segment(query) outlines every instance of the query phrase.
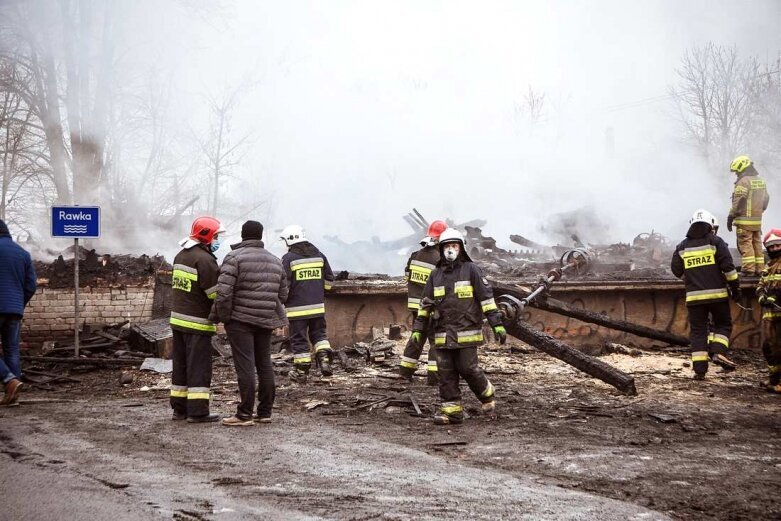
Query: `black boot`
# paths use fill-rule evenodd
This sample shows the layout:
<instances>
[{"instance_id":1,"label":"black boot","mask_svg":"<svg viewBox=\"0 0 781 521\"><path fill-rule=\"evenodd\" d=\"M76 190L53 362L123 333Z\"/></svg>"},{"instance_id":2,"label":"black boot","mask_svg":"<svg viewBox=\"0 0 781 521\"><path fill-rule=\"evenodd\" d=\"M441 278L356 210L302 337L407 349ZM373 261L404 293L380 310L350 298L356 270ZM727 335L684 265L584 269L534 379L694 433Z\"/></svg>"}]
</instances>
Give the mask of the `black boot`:
<instances>
[{"instance_id":1,"label":"black boot","mask_svg":"<svg viewBox=\"0 0 781 521\"><path fill-rule=\"evenodd\" d=\"M316 356L317 362L320 368L322 376L329 377L333 375L333 372L331 362L331 353L323 350L318 352Z\"/></svg>"},{"instance_id":2,"label":"black boot","mask_svg":"<svg viewBox=\"0 0 781 521\"><path fill-rule=\"evenodd\" d=\"M732 371L737 368L737 364L722 353L713 354L711 358L712 362L722 367L723 371Z\"/></svg>"},{"instance_id":3,"label":"black boot","mask_svg":"<svg viewBox=\"0 0 781 521\"><path fill-rule=\"evenodd\" d=\"M415 369L400 365L398 369L399 374L405 381L411 382L415 371Z\"/></svg>"},{"instance_id":4,"label":"black boot","mask_svg":"<svg viewBox=\"0 0 781 521\"><path fill-rule=\"evenodd\" d=\"M288 374L291 381L300 384L304 384L307 382L309 367L299 367L296 365ZM298 365L303 365L302 363Z\"/></svg>"}]
</instances>

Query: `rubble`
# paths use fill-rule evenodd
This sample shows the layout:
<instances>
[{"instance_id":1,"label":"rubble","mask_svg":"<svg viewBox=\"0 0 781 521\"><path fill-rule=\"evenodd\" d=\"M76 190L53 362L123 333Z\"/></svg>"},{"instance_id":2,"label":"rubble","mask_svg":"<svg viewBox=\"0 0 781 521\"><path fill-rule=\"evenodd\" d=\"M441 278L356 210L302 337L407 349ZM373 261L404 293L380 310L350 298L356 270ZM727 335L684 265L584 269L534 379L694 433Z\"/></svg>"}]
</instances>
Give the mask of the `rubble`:
<instances>
[{"instance_id":1,"label":"rubble","mask_svg":"<svg viewBox=\"0 0 781 521\"><path fill-rule=\"evenodd\" d=\"M160 255L151 256L115 255L98 253L93 248L89 250L79 245L79 278L80 286L101 287L126 285L153 284L158 273L165 274L171 270L171 265ZM72 288L74 284L74 246L65 249L53 262L34 261L39 284L52 288Z\"/></svg>"},{"instance_id":2,"label":"rubble","mask_svg":"<svg viewBox=\"0 0 781 521\"><path fill-rule=\"evenodd\" d=\"M172 349L172 332L168 318L157 319L141 324L132 324L129 329L128 338L130 344L138 350L145 353L150 353L161 358L170 358Z\"/></svg>"}]
</instances>

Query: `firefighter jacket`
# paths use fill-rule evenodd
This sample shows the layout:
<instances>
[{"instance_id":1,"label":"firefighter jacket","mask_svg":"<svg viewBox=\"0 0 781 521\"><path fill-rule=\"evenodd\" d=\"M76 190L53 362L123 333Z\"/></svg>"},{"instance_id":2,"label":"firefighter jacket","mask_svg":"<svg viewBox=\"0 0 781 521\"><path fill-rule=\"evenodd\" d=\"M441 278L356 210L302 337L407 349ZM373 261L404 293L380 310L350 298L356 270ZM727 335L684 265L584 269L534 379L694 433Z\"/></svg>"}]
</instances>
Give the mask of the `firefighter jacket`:
<instances>
[{"instance_id":1,"label":"firefighter jacket","mask_svg":"<svg viewBox=\"0 0 781 521\"><path fill-rule=\"evenodd\" d=\"M483 316L487 317L489 324L493 327L502 324L501 315L494 300L492 289L478 266L462 257L453 262L440 261L425 285L420 308L414 326L414 330L423 331L429 326L433 328L436 348L459 348L482 345L484 341L482 330Z\"/></svg>"},{"instance_id":2,"label":"firefighter jacket","mask_svg":"<svg viewBox=\"0 0 781 521\"><path fill-rule=\"evenodd\" d=\"M172 329L188 333L210 335L216 333L216 325L209 318L213 302L216 296L219 268L215 256L208 250L208 246L198 244L190 248L181 250L174 259L172 279L172 309L170 321Z\"/></svg>"},{"instance_id":3,"label":"firefighter jacket","mask_svg":"<svg viewBox=\"0 0 781 521\"><path fill-rule=\"evenodd\" d=\"M424 288L427 281L440 259L440 254L437 246L426 246L412 254L408 260L405 270L405 275L407 280L408 298L408 309L417 312L420 307L420 303Z\"/></svg>"},{"instance_id":4,"label":"firefighter jacket","mask_svg":"<svg viewBox=\"0 0 781 521\"><path fill-rule=\"evenodd\" d=\"M762 216L768 205L769 199L765 181L760 178L756 170L751 165L746 171L739 175L736 181L732 196L732 205L729 214L734 220L734 224L738 227L750 231L760 231Z\"/></svg>"},{"instance_id":5,"label":"firefighter jacket","mask_svg":"<svg viewBox=\"0 0 781 521\"><path fill-rule=\"evenodd\" d=\"M695 237L689 236L677 246L671 260L671 271L675 276L684 280L686 292L686 305L690 306L728 300L729 294L726 283L734 286L738 286L738 275L727 245L721 238L711 232Z\"/></svg>"},{"instance_id":6,"label":"firefighter jacket","mask_svg":"<svg viewBox=\"0 0 781 521\"><path fill-rule=\"evenodd\" d=\"M288 252L283 256L282 261L287 277L289 288L289 294L285 306L288 320L297 320L321 317L325 315L325 291L330 290L334 276L327 259L315 246L308 242L303 242L291 246Z\"/></svg>"},{"instance_id":7,"label":"firefighter jacket","mask_svg":"<svg viewBox=\"0 0 781 521\"><path fill-rule=\"evenodd\" d=\"M781 306L781 258L772 259L768 266L763 270L757 287L756 294L758 298L767 297L774 297L777 303ZM762 319L765 320L777 321L781 320L781 310L773 306L763 307Z\"/></svg>"}]
</instances>

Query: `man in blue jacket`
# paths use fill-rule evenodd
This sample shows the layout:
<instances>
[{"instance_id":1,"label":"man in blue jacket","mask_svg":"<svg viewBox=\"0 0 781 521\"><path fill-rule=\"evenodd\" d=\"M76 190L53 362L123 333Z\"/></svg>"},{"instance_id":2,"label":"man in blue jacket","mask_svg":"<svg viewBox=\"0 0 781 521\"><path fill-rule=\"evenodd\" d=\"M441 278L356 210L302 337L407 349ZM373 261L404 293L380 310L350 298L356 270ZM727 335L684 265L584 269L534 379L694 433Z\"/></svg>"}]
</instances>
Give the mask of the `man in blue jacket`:
<instances>
[{"instance_id":1,"label":"man in blue jacket","mask_svg":"<svg viewBox=\"0 0 781 521\"><path fill-rule=\"evenodd\" d=\"M21 389L20 337L21 321L25 307L36 291L36 277L31 258L28 252L14 242L4 221L0 220L0 343L2 343L3 357L0 361L0 378L5 386L5 393L0 405L5 406L18 406L18 396Z\"/></svg>"}]
</instances>

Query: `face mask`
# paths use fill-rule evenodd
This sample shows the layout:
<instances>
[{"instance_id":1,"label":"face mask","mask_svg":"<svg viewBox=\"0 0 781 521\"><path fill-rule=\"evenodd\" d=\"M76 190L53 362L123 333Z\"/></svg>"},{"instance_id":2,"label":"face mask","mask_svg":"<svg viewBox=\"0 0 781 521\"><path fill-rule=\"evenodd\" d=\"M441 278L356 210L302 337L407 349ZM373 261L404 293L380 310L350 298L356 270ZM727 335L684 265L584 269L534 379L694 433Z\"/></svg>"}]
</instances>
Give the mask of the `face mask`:
<instances>
[{"instance_id":1,"label":"face mask","mask_svg":"<svg viewBox=\"0 0 781 521\"><path fill-rule=\"evenodd\" d=\"M210 249L213 253L219 250L221 243L219 239L214 239L210 245Z\"/></svg>"},{"instance_id":2,"label":"face mask","mask_svg":"<svg viewBox=\"0 0 781 521\"><path fill-rule=\"evenodd\" d=\"M451 261L455 261L458 256L460 250L456 247L445 247L444 250L444 256L446 260Z\"/></svg>"},{"instance_id":3,"label":"face mask","mask_svg":"<svg viewBox=\"0 0 781 521\"><path fill-rule=\"evenodd\" d=\"M779 258L777 257L781 256L781 249L775 249L773 250L768 250L767 252L769 257L772 259Z\"/></svg>"}]
</instances>

